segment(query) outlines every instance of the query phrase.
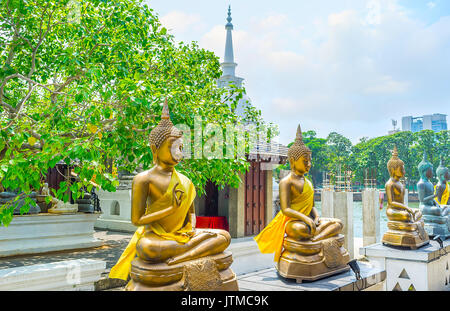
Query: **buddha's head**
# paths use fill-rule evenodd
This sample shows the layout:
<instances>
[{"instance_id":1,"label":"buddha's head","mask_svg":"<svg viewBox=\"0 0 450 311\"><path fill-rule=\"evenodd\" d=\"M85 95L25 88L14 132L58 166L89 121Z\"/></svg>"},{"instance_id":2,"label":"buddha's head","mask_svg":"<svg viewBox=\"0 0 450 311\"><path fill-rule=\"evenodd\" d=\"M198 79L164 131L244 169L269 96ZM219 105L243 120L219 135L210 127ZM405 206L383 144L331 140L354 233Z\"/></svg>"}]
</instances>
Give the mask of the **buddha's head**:
<instances>
[{"instance_id":1,"label":"buddha's head","mask_svg":"<svg viewBox=\"0 0 450 311\"><path fill-rule=\"evenodd\" d=\"M431 163L427 160L427 155L425 151L424 151L422 160L419 164L418 166L419 174L422 179L431 179L433 176L433 167Z\"/></svg>"},{"instance_id":2,"label":"buddha's head","mask_svg":"<svg viewBox=\"0 0 450 311\"><path fill-rule=\"evenodd\" d=\"M395 144L392 152L392 156L390 160L388 161L387 166L390 176L398 180L399 179L405 176L404 162L398 157L398 152L397 147Z\"/></svg>"},{"instance_id":3,"label":"buddha's head","mask_svg":"<svg viewBox=\"0 0 450 311\"><path fill-rule=\"evenodd\" d=\"M438 177L439 182L444 183L448 180L449 171L447 167L444 166L444 162L443 155L441 155L440 159L440 163L436 171L437 179Z\"/></svg>"},{"instance_id":4,"label":"buddha's head","mask_svg":"<svg viewBox=\"0 0 450 311\"><path fill-rule=\"evenodd\" d=\"M302 134L301 130L300 125L298 127L295 141L288 151L288 157L290 165L292 171L298 175L302 175L306 173L310 170L311 166L311 151L303 142Z\"/></svg>"},{"instance_id":5,"label":"buddha's head","mask_svg":"<svg viewBox=\"0 0 450 311\"><path fill-rule=\"evenodd\" d=\"M161 120L158 124L150 133L150 138L149 136L151 150L153 155L153 163L163 163L168 166L174 166L182 160L183 156L183 142L182 138L183 132L176 128L171 121L168 107L167 98L164 103Z\"/></svg>"}]
</instances>

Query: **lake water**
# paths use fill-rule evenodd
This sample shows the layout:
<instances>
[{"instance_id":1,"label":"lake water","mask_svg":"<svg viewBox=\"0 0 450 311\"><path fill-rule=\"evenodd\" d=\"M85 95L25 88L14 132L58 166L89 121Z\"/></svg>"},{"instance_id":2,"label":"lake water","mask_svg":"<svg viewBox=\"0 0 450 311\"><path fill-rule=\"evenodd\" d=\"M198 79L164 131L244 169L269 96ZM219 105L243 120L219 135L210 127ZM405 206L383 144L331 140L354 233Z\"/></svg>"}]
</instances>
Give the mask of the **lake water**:
<instances>
[{"instance_id":1,"label":"lake water","mask_svg":"<svg viewBox=\"0 0 450 311\"><path fill-rule=\"evenodd\" d=\"M363 237L362 216L362 202L353 202L353 227L354 237L361 238ZM383 204L383 209L379 210L380 212L380 240L383 235L387 230L387 222L388 220L386 214L386 203ZM410 202L408 206L412 208L419 208L419 202ZM316 200L315 205L321 214L321 202Z\"/></svg>"}]
</instances>

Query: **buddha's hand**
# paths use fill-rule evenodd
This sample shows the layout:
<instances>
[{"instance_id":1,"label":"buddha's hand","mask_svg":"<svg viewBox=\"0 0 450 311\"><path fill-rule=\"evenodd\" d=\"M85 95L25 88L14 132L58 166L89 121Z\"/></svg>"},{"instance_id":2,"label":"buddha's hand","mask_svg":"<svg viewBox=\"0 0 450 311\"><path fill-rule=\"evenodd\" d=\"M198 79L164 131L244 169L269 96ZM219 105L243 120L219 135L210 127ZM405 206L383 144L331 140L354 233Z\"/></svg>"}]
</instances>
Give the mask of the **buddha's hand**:
<instances>
[{"instance_id":1,"label":"buddha's hand","mask_svg":"<svg viewBox=\"0 0 450 311\"><path fill-rule=\"evenodd\" d=\"M184 192L183 190L177 189L177 186L180 184L177 182L174 187L172 192L173 202L172 202L174 207L176 208L180 206Z\"/></svg>"},{"instance_id":2,"label":"buddha's hand","mask_svg":"<svg viewBox=\"0 0 450 311\"><path fill-rule=\"evenodd\" d=\"M310 228L310 232L311 236L314 236L316 231L316 225L314 221L310 218L308 217L305 222L306 222L307 226Z\"/></svg>"},{"instance_id":3,"label":"buddha's hand","mask_svg":"<svg viewBox=\"0 0 450 311\"><path fill-rule=\"evenodd\" d=\"M407 209L406 209L409 214L411 214L411 217L412 215L414 219L415 214L414 210L410 209L412 208L407 207Z\"/></svg>"},{"instance_id":4,"label":"buddha's hand","mask_svg":"<svg viewBox=\"0 0 450 311\"><path fill-rule=\"evenodd\" d=\"M193 230L191 231L182 233L183 236L188 236L186 237L192 238L195 234L195 230Z\"/></svg>"},{"instance_id":5,"label":"buddha's hand","mask_svg":"<svg viewBox=\"0 0 450 311\"><path fill-rule=\"evenodd\" d=\"M317 228L319 226L321 221L319 217L315 218L314 222Z\"/></svg>"}]
</instances>

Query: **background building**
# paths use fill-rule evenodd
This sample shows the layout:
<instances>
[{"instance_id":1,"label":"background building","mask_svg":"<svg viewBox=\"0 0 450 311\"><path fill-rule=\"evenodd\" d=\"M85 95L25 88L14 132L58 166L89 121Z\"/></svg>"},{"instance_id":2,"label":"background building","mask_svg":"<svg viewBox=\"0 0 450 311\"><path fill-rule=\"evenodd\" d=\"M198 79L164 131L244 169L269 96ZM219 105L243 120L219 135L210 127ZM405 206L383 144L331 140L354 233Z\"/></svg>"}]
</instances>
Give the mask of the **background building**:
<instances>
[{"instance_id":1,"label":"background building","mask_svg":"<svg viewBox=\"0 0 450 311\"><path fill-rule=\"evenodd\" d=\"M445 114L435 114L431 115L425 115L418 117L406 116L402 118L402 131L409 131L416 132L427 129L437 132L444 130L447 130L447 123Z\"/></svg>"}]
</instances>

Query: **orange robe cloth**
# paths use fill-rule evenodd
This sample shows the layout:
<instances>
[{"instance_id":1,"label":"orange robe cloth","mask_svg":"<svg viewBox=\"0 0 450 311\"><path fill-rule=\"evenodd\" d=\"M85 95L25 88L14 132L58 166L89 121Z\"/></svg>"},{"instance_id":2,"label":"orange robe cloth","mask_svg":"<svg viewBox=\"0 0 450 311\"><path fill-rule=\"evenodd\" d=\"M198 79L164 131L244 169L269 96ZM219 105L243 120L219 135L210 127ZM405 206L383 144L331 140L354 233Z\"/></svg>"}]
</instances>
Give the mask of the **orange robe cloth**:
<instances>
[{"instance_id":1,"label":"orange robe cloth","mask_svg":"<svg viewBox=\"0 0 450 311\"><path fill-rule=\"evenodd\" d=\"M283 212L279 211L273 220L254 238L259 248L262 253L274 253L274 261L277 263L282 252L286 223L293 218L291 218L283 214ZM305 181L302 195L291 201L290 208L291 208L307 216L310 214L314 204L314 189L312 184L309 180L305 178Z\"/></svg>"},{"instance_id":2,"label":"orange robe cloth","mask_svg":"<svg viewBox=\"0 0 450 311\"><path fill-rule=\"evenodd\" d=\"M136 256L136 244L146 231L151 231L159 236L169 240L173 240L184 244L190 240L190 236L186 235L185 233L192 231L192 225L188 213L196 194L195 188L192 182L185 176L179 173L174 170L168 188L163 196L146 207L146 214L152 213L166 208L172 205L172 194L174 186L178 181L179 185L176 187L184 192L181 203L177 210L171 215L147 225L147 229L143 226L138 227L135 233L116 264L110 271L109 278L116 278L126 280L131 270L131 262Z\"/></svg>"}]
</instances>

